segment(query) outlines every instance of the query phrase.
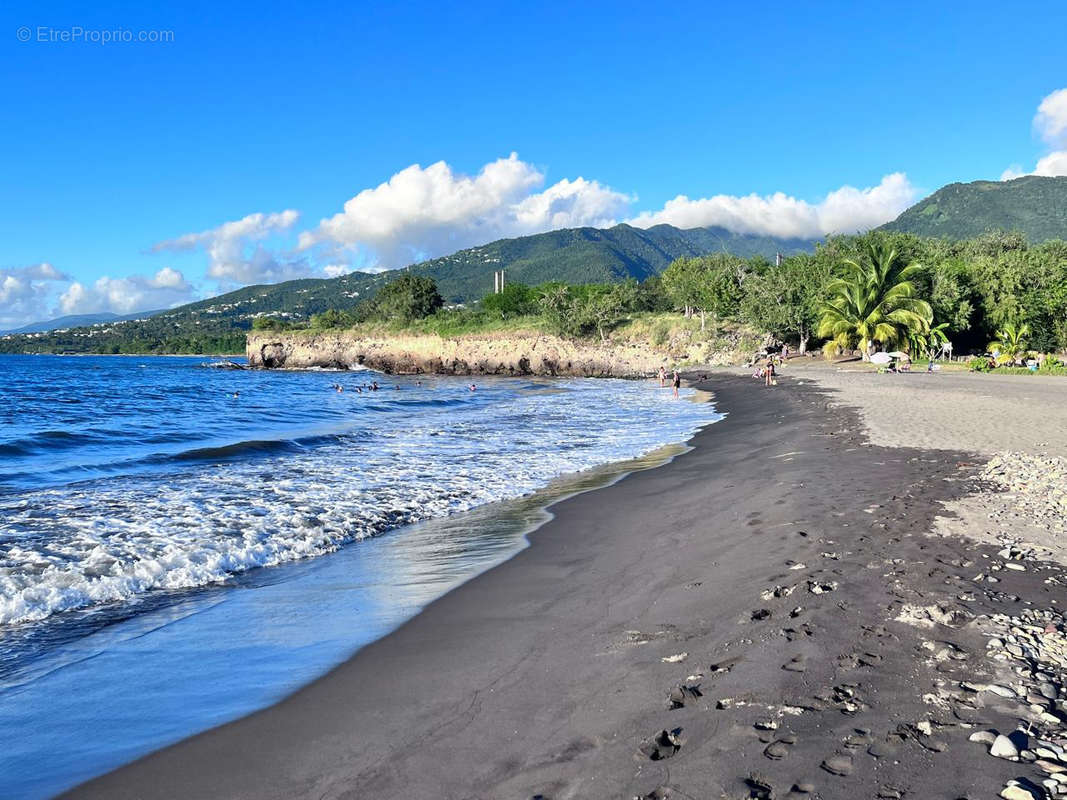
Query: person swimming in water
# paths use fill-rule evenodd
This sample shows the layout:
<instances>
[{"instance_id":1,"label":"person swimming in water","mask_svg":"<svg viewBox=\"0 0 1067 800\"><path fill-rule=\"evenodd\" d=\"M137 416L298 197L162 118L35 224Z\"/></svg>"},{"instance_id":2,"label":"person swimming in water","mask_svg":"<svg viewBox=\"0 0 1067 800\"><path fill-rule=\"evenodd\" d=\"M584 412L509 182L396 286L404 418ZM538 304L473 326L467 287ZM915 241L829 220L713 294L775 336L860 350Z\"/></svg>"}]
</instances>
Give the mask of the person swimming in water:
<instances>
[{"instance_id":1,"label":"person swimming in water","mask_svg":"<svg viewBox=\"0 0 1067 800\"><path fill-rule=\"evenodd\" d=\"M471 383L468 388L470 392L475 392L477 388L475 383Z\"/></svg>"}]
</instances>

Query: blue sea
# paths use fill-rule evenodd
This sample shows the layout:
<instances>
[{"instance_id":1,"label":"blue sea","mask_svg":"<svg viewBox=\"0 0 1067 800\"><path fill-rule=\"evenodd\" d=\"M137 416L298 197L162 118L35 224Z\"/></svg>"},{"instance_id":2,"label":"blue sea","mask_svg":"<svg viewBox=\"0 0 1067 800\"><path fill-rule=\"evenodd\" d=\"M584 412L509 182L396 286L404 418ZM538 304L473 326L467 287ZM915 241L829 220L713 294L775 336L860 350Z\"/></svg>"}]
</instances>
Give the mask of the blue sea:
<instances>
[{"instance_id":1,"label":"blue sea","mask_svg":"<svg viewBox=\"0 0 1067 800\"><path fill-rule=\"evenodd\" d=\"M474 379L435 377L396 377L366 372L229 370L204 357L0 356L0 732L0 797L44 798L179 739L275 702L393 629L441 594L524 548L526 532L547 518L545 504L662 459L701 427L720 418L713 407L686 390L678 400L656 382L579 379Z\"/></svg>"}]
</instances>

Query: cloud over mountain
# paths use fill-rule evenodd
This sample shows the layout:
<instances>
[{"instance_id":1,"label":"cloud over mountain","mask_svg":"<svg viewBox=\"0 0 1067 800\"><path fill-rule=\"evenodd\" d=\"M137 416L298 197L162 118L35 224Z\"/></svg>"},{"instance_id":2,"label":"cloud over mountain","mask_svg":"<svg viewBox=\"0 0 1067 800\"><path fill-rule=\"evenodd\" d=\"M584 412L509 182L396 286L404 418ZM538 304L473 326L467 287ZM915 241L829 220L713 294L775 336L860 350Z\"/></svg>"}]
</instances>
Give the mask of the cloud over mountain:
<instances>
[{"instance_id":1,"label":"cloud over mountain","mask_svg":"<svg viewBox=\"0 0 1067 800\"><path fill-rule=\"evenodd\" d=\"M501 238L531 234L564 227L607 226L627 212L632 198L586 178L564 179L544 189L545 174L514 154L486 164L473 176L457 173L443 160L424 168L416 163L400 171L376 187L364 189L344 203L343 210L300 235L300 247L306 249L319 245L335 251L353 251L361 260L382 267L394 267Z\"/></svg>"},{"instance_id":2,"label":"cloud over mountain","mask_svg":"<svg viewBox=\"0 0 1067 800\"><path fill-rule=\"evenodd\" d=\"M59 297L58 308L65 314L75 314L107 311L122 314L127 314L143 310L154 310L192 301L198 294L180 271L168 267L164 267L151 276L135 275L118 278L103 276L88 285L76 281L71 283Z\"/></svg>"},{"instance_id":3,"label":"cloud over mountain","mask_svg":"<svg viewBox=\"0 0 1067 800\"><path fill-rule=\"evenodd\" d=\"M914 202L917 194L904 173L897 172L884 177L877 186L863 189L844 186L827 194L820 202L812 203L779 192L764 196L753 194L745 196L718 195L695 199L680 195L668 201L660 211L642 213L630 221L634 226L643 227L664 223L684 228L719 226L736 233L761 234L783 237L818 238L828 234L849 233L870 229L893 219Z\"/></svg>"},{"instance_id":4,"label":"cloud over mountain","mask_svg":"<svg viewBox=\"0 0 1067 800\"><path fill-rule=\"evenodd\" d=\"M0 329L17 327L28 321L46 307L49 300L54 294L59 284L69 281L69 277L47 262L42 262L37 264L21 267L0 269Z\"/></svg>"},{"instance_id":5,"label":"cloud over mountain","mask_svg":"<svg viewBox=\"0 0 1067 800\"><path fill-rule=\"evenodd\" d=\"M1039 105L1033 121L1034 130L1054 150L1038 160L1033 170L1028 173L1018 165L1011 166L1002 173L1001 180L1009 180L1029 174L1051 177L1067 176L1067 88L1061 88L1044 97Z\"/></svg>"},{"instance_id":6,"label":"cloud over mountain","mask_svg":"<svg viewBox=\"0 0 1067 800\"><path fill-rule=\"evenodd\" d=\"M333 254L346 251L357 254L362 262L381 267L395 267L498 239L572 227L606 227L624 219L641 228L664 222L683 227L720 226L735 232L814 238L827 234L865 230L891 220L916 200L916 191L903 173L887 174L877 186L861 189L845 186L831 192L815 204L779 192L766 196L717 196L693 199L680 194L661 209L633 214L636 198L587 178L563 179L545 188L545 173L513 154L487 164L474 176L459 174L443 161L425 167L410 165L376 187L364 189L345 203L343 210L300 235L299 245L304 251L319 245Z\"/></svg>"},{"instance_id":7,"label":"cloud over mountain","mask_svg":"<svg viewBox=\"0 0 1067 800\"><path fill-rule=\"evenodd\" d=\"M181 272L170 267L163 267L152 275L134 275L118 278L103 276L88 285L75 280L49 263L42 263L18 268L0 269L0 329L15 328L25 324L65 314L76 314L108 311L123 314L170 307L197 299L198 293Z\"/></svg>"}]
</instances>

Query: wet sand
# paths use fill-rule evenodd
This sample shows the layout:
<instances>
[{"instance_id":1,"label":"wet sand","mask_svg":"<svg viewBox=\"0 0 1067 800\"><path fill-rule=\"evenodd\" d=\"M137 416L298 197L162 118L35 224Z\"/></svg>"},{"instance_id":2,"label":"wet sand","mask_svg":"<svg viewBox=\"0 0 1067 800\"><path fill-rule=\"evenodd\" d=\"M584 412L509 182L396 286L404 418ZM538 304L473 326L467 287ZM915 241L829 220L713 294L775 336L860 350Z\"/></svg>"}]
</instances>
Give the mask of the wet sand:
<instances>
[{"instance_id":1,"label":"wet sand","mask_svg":"<svg viewBox=\"0 0 1067 800\"><path fill-rule=\"evenodd\" d=\"M947 504L972 494L983 460L972 453L869 444L859 416L823 387L787 374L770 390L750 379L718 374L708 384L726 418L696 435L691 451L660 467L555 505L553 520L531 535L532 547L435 602L414 619L280 704L173 746L75 789L69 796L109 798L250 798L991 797L1017 776L1033 780L1034 764L991 757L971 735L992 728L1009 733L1017 723L1018 703L987 688L989 681L1008 681L1009 662L987 659L987 638L1001 616L1065 602L1057 566L998 570L996 583L976 582L975 573L998 559L997 548L954 535L930 536Z\"/></svg>"}]
</instances>

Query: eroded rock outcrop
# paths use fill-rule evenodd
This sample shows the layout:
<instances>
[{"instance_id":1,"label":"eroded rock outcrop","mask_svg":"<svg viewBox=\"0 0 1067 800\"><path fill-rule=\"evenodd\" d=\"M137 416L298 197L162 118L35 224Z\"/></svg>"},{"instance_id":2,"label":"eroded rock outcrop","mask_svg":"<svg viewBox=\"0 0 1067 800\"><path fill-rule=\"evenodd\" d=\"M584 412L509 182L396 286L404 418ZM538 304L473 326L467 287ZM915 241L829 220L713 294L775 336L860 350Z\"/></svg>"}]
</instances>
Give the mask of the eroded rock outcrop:
<instances>
[{"instance_id":1,"label":"eroded rock outcrop","mask_svg":"<svg viewBox=\"0 0 1067 800\"><path fill-rule=\"evenodd\" d=\"M246 351L250 366L265 368L305 368L314 367L353 368L366 367L393 374L530 375L634 378L652 375L662 366L668 368L684 359L683 354L672 354L642 343L606 343L577 342L539 334L469 335L453 338L423 335L370 336L341 331L314 334L307 332L271 333L253 333L248 336Z\"/></svg>"}]
</instances>

